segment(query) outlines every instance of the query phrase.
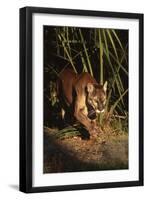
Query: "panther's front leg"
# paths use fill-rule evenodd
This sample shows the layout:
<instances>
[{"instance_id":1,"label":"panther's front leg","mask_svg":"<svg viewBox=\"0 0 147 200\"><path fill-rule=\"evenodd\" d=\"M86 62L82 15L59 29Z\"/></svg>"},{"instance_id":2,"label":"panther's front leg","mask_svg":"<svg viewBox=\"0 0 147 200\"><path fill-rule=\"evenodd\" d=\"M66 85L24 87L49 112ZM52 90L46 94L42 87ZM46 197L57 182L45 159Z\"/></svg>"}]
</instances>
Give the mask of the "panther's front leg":
<instances>
[{"instance_id":1,"label":"panther's front leg","mask_svg":"<svg viewBox=\"0 0 147 200\"><path fill-rule=\"evenodd\" d=\"M92 134L92 135L97 133L98 127L97 127L95 122L94 121L89 119L88 116L88 112L87 108L85 104L85 99L83 98L84 99L80 98L82 99L77 99L75 103L75 108L74 115L77 120L82 124L83 124L90 134Z\"/></svg>"}]
</instances>

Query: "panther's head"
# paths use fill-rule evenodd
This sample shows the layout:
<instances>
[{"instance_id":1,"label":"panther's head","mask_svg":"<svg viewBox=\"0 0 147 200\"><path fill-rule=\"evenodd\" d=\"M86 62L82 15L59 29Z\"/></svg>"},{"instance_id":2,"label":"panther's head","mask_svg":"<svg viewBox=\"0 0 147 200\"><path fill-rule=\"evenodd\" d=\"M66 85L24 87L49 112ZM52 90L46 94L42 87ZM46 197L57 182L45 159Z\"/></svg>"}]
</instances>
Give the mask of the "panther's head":
<instances>
[{"instance_id":1,"label":"panther's head","mask_svg":"<svg viewBox=\"0 0 147 200\"><path fill-rule=\"evenodd\" d=\"M91 106L92 106L96 113L100 113L104 112L105 107L106 103L106 98L107 84L107 80L104 84L104 85L95 84L89 83L87 85L87 103Z\"/></svg>"}]
</instances>

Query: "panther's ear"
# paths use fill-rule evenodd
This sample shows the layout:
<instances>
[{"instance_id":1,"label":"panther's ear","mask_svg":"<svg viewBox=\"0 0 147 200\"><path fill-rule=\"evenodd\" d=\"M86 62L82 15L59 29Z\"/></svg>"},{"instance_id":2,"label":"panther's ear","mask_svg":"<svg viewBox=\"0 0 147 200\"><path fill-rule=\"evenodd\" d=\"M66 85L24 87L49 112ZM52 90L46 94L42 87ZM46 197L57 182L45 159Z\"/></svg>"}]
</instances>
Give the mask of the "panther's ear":
<instances>
[{"instance_id":1,"label":"panther's ear","mask_svg":"<svg viewBox=\"0 0 147 200\"><path fill-rule=\"evenodd\" d=\"M106 80L103 86L103 89L106 93L107 89L107 86L108 84Z\"/></svg>"},{"instance_id":2,"label":"panther's ear","mask_svg":"<svg viewBox=\"0 0 147 200\"><path fill-rule=\"evenodd\" d=\"M92 83L88 83L87 85L87 89L88 93L94 92L93 91L94 89L94 85Z\"/></svg>"}]
</instances>

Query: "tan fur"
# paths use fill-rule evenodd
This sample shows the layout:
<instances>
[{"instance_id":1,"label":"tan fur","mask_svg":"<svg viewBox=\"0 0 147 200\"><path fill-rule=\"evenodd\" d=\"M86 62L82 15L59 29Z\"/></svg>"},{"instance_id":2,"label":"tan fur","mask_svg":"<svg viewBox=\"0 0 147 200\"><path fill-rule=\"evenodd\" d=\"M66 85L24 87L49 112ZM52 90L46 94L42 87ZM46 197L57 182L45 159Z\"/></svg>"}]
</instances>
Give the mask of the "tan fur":
<instances>
[{"instance_id":1,"label":"tan fur","mask_svg":"<svg viewBox=\"0 0 147 200\"><path fill-rule=\"evenodd\" d=\"M90 120L88 117L88 113L87 102L93 106L96 111L97 107L96 105L97 105L94 100L96 98L100 101L105 101L106 96L104 91L103 86L98 85L95 79L88 73L77 74L72 71L73 70L67 69L60 73L60 75L58 83L58 93L61 94L62 92L62 96L68 106L73 106L73 111L72 111L75 118L82 124L83 124L90 133L94 131L95 131L96 125L95 121ZM95 89L95 85L96 87L98 89ZM105 87L106 89L106 85L105 83Z\"/></svg>"}]
</instances>

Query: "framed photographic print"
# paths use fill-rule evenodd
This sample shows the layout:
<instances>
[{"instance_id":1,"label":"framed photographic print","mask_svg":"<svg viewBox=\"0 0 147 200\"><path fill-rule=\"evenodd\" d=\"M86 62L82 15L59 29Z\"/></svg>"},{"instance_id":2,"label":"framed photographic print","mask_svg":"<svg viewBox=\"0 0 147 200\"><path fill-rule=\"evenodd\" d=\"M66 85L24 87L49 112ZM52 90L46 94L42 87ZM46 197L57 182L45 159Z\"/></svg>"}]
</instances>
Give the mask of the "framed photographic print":
<instances>
[{"instance_id":1,"label":"framed photographic print","mask_svg":"<svg viewBox=\"0 0 147 200\"><path fill-rule=\"evenodd\" d=\"M143 14L80 10L74 10L50 8L24 7L20 9L20 191L27 192L44 192L70 190L93 189L118 187L139 186L143 185Z\"/></svg>"}]
</instances>

